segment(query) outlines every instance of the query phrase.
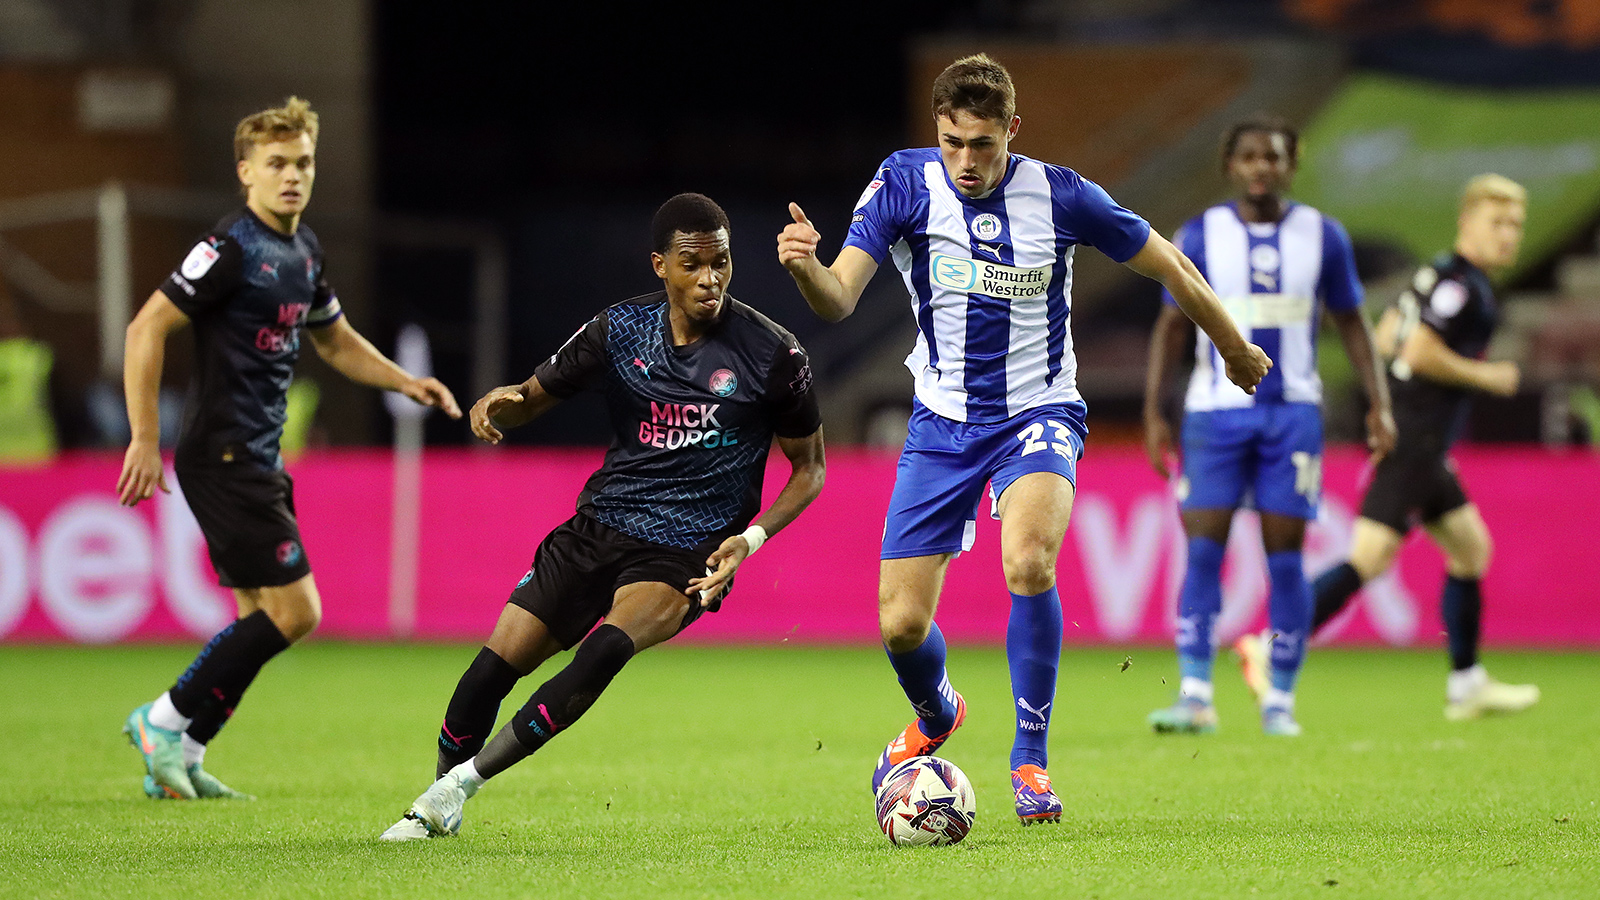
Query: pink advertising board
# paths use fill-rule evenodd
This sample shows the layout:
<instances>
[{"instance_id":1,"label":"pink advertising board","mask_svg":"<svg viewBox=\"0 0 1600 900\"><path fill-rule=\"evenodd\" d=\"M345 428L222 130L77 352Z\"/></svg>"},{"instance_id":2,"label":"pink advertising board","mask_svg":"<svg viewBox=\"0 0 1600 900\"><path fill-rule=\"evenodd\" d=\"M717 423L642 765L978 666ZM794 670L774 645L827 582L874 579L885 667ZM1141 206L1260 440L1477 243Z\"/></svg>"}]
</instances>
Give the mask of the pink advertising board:
<instances>
[{"instance_id":1,"label":"pink advertising board","mask_svg":"<svg viewBox=\"0 0 1600 900\"><path fill-rule=\"evenodd\" d=\"M401 563L416 572L414 628L390 613L391 517L395 467L387 451L341 451L312 455L292 465L304 538L324 601L322 636L352 639L420 638L482 640L544 533L569 516L581 485L600 460L599 450L430 450L422 464L418 550ZM45 467L0 469L0 641L105 641L203 639L231 618L231 596L216 585L193 519L176 493L128 510L117 505L113 491L119 455L70 455ZM1599 456L1535 449L1467 448L1457 456L1464 479L1495 535L1496 553L1485 587L1484 635L1492 645L1600 647ZM894 454L837 449L830 454L827 487L809 511L747 563L723 611L702 618L680 641L874 642L877 547L894 472ZM1097 447L1082 461L1076 509L1058 569L1069 643L1167 642L1185 550L1171 494L1133 448ZM1390 575L1370 585L1323 639L1328 641L1433 645L1439 640L1437 605L1444 564L1432 546L1415 534ZM997 523L989 519L980 509L977 546L952 564L938 618L945 633L956 641L1002 642L1009 600L1000 571ZM1307 566L1313 575L1343 556L1360 494L1365 457L1354 449L1334 449L1325 462L1325 508L1308 537ZM1219 637L1225 640L1264 621L1266 578L1255 522L1243 514L1230 543ZM767 499L780 487L788 466L779 456L769 468Z\"/></svg>"}]
</instances>

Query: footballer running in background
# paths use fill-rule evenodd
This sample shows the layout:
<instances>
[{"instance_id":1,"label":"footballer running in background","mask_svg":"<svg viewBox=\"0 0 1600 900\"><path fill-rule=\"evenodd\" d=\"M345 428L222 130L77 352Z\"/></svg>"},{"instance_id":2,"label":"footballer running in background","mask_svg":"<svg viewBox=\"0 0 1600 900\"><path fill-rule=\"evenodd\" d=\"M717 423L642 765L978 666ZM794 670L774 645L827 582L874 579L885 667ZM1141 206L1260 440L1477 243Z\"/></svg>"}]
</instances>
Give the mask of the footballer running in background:
<instances>
[{"instance_id":1,"label":"footballer running in background","mask_svg":"<svg viewBox=\"0 0 1600 900\"><path fill-rule=\"evenodd\" d=\"M1063 808L1047 773L1047 739L1062 638L1062 610L1056 587L1056 565L1073 505L1077 463L1087 431L1069 328L1072 256L1077 245L1091 246L1166 286L1182 309L1213 338L1231 381L1252 391L1272 363L1241 335L1194 266L1140 217L1116 204L1099 186L1068 169L1009 152L1020 125L1012 79L1001 64L981 53L952 62L933 83L931 111L939 146L899 151L885 160L860 197L843 247L830 267L816 258L820 235L796 204L778 240L778 254L812 309L829 322L851 315L867 283L885 258L892 258L910 294L918 339L906 363L916 387L908 438L899 462L880 555L879 620L883 646L917 717L884 749L872 778L875 792L889 768L913 756L934 754L963 722L967 706L946 675L946 643L934 620L947 565L974 540L976 508L986 483L1001 530L1002 567L1012 603L1006 640L1017 728L1010 760L1016 812L1023 824L1059 820Z\"/></svg>"},{"instance_id":2,"label":"footballer running in background","mask_svg":"<svg viewBox=\"0 0 1600 900\"><path fill-rule=\"evenodd\" d=\"M471 408L470 421L476 436L497 444L503 429L523 425L585 388L603 394L614 430L612 445L578 499L576 514L540 542L531 567L513 590L489 639L458 682L439 732L436 780L380 838L401 841L457 834L464 804L489 779L537 751L580 718L635 655L678 634L724 599L739 566L818 497L826 474L821 422L806 354L790 333L726 292L732 275L729 222L723 210L708 197L693 193L674 196L657 211L652 224L651 263L665 290L612 305L576 333L523 384L492 389ZM500 705L518 681L559 651L577 645L572 661L542 684L490 741ZM792 465L788 481L764 513L760 509L766 459L774 439Z\"/></svg>"},{"instance_id":3,"label":"footballer running in background","mask_svg":"<svg viewBox=\"0 0 1600 900\"><path fill-rule=\"evenodd\" d=\"M293 486L278 449L303 328L324 361L354 382L396 392L461 417L451 392L435 378L416 378L380 353L349 324L325 275L322 249L313 231L300 223L314 183L319 118L306 101L291 96L283 106L252 114L237 125L234 141L237 173L246 203L206 234L164 284L150 296L127 329L124 381L132 437L116 487L122 504L131 506L167 489L158 442L158 394L167 337L192 324L196 360L173 466L186 501L195 515L221 585L233 589L239 617L213 637L168 691L130 713L123 730L145 759L147 795L182 799L242 797L202 768L207 745L228 720L259 671L270 659L313 630L321 618L321 602L295 517Z\"/></svg>"},{"instance_id":4,"label":"footballer running in background","mask_svg":"<svg viewBox=\"0 0 1600 900\"><path fill-rule=\"evenodd\" d=\"M1313 631L1320 629L1342 609L1361 586L1389 569L1415 521L1446 556L1447 577L1440 602L1451 666L1446 685L1446 718L1457 720L1524 710L1540 699L1537 686L1505 684L1492 679L1480 663L1481 581L1490 561L1491 539L1478 508L1467 497L1448 451L1464 429L1473 391L1513 397L1519 387L1520 371L1515 362L1483 360L1499 317L1492 279L1516 262L1526 218L1526 192L1522 186L1501 175L1485 174L1470 179L1463 192L1454 247L1417 271L1409 289L1385 312L1378 325L1378 348L1390 361L1388 374L1399 438L1395 450L1376 465L1353 530L1350 558L1315 579Z\"/></svg>"},{"instance_id":5,"label":"footballer running in background","mask_svg":"<svg viewBox=\"0 0 1600 900\"><path fill-rule=\"evenodd\" d=\"M1250 395L1222 377L1220 356L1206 335L1196 337L1194 368L1185 397L1178 493L1187 541L1187 564L1178 606L1176 640L1181 679L1178 702L1147 717L1156 732L1211 732L1218 724L1213 698L1214 626L1222 605L1221 568L1234 513L1245 505L1258 511L1269 576L1269 635L1241 637L1238 647L1261 710L1262 729L1269 735L1294 736L1301 732L1294 714L1294 689L1310 633L1311 595L1302 555L1306 526L1318 513L1323 455L1322 386L1316 365L1317 329L1326 310L1365 389L1370 408L1366 421L1370 446L1379 457L1393 449L1395 428L1382 371L1362 309L1363 295L1349 238L1339 223L1313 208L1284 198L1297 168L1299 134L1283 120L1259 116L1233 125L1223 139L1221 168L1238 193L1237 199L1211 207L1178 230L1174 243L1195 263L1238 325L1278 363ZM1166 479L1173 434L1161 410L1164 386L1190 324L1168 295L1151 339L1144 410L1146 450L1156 471Z\"/></svg>"}]
</instances>

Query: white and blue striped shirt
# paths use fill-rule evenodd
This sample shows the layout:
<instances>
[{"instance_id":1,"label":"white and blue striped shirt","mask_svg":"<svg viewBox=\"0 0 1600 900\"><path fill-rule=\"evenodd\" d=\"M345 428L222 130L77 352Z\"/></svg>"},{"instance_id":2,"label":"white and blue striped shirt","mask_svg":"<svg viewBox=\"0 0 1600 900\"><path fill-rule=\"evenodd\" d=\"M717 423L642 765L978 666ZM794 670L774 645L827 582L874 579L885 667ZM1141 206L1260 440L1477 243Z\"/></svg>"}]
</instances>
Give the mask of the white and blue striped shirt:
<instances>
[{"instance_id":1,"label":"white and blue striped shirt","mask_svg":"<svg viewBox=\"0 0 1600 900\"><path fill-rule=\"evenodd\" d=\"M1195 412L1251 407L1263 403L1322 403L1322 388L1316 361L1317 330L1323 308L1333 311L1359 310L1363 296L1348 235L1337 221L1308 206L1290 203L1279 223L1244 223L1232 202L1210 208L1178 230L1175 243L1198 267L1246 338L1263 349L1274 364L1251 396L1227 379L1221 357L1203 331L1198 333L1195 366L1186 395L1185 410Z\"/></svg>"},{"instance_id":2,"label":"white and blue striped shirt","mask_svg":"<svg viewBox=\"0 0 1600 900\"><path fill-rule=\"evenodd\" d=\"M890 254L909 291L918 328L917 343L905 362L914 377L916 397L931 411L954 421L985 423L1003 421L1034 407L1059 403L1081 403L1069 326L1073 251L1078 243L1096 247L1120 263L1142 250L1151 230L1144 220L1116 204L1102 188L1070 170L1011 153L1006 175L985 199L967 198L951 184L936 148L902 150L887 159L860 198L844 246L857 246L879 263Z\"/></svg>"}]
</instances>

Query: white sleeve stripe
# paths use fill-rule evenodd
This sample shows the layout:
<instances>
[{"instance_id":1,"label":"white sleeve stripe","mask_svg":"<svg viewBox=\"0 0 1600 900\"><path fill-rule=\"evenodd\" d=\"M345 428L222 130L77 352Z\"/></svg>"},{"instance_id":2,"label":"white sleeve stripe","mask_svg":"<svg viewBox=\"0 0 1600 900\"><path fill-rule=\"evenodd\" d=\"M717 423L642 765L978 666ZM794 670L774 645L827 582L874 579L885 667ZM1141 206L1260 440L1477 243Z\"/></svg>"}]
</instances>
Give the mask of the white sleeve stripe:
<instances>
[{"instance_id":1,"label":"white sleeve stripe","mask_svg":"<svg viewBox=\"0 0 1600 900\"><path fill-rule=\"evenodd\" d=\"M329 324L342 315L342 310L336 295L324 306L310 310L307 315L306 324L310 326Z\"/></svg>"}]
</instances>

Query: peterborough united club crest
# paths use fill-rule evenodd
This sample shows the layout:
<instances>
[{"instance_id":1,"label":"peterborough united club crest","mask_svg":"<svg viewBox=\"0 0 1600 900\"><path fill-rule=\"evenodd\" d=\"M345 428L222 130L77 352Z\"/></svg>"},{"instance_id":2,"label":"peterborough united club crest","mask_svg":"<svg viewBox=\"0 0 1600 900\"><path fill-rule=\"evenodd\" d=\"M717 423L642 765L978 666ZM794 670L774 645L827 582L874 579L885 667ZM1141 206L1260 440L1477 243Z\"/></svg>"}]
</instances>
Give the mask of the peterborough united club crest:
<instances>
[{"instance_id":1,"label":"peterborough united club crest","mask_svg":"<svg viewBox=\"0 0 1600 900\"><path fill-rule=\"evenodd\" d=\"M719 397L728 397L737 389L738 383L737 376L729 369L719 369L710 376L709 385L710 390Z\"/></svg>"},{"instance_id":2,"label":"peterborough united club crest","mask_svg":"<svg viewBox=\"0 0 1600 900\"><path fill-rule=\"evenodd\" d=\"M291 540L282 543L277 547L276 555L280 565L287 567L297 564L302 557L302 551L299 543Z\"/></svg>"}]
</instances>

